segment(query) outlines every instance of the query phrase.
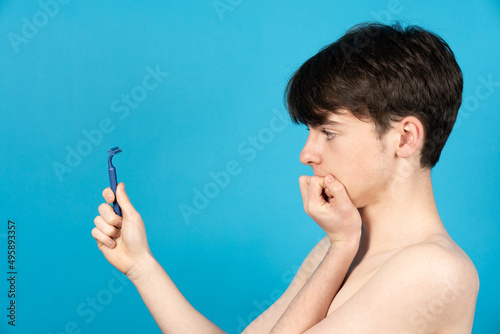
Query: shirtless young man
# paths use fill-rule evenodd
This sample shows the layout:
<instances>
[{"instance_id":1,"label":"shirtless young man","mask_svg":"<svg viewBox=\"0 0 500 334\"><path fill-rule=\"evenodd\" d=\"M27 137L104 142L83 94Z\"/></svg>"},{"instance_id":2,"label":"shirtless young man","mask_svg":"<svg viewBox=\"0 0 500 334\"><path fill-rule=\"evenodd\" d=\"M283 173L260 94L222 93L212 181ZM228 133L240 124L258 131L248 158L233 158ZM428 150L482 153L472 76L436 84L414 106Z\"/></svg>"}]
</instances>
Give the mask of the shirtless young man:
<instances>
[{"instance_id":1,"label":"shirtless young man","mask_svg":"<svg viewBox=\"0 0 500 334\"><path fill-rule=\"evenodd\" d=\"M244 330L243 334L346 333L352 334L393 333L401 334L420 333L460 334L471 332L479 283L477 273L471 261L447 233L440 219L433 196L431 172L451 131L461 103L462 75L451 50L441 38L420 28L372 24L357 26L302 65L289 82L286 93L289 112L293 121L308 125L309 136L300 157L301 162L312 167L315 176L300 176L299 181L305 211L326 232L326 236L308 255L288 289L275 303ZM106 259L133 282L163 333L224 333L220 329L191 306L150 252L143 222L120 183L116 195L123 212L121 220L107 203L101 204L92 234ZM115 198L109 187L102 193L108 204Z\"/></svg>"}]
</instances>

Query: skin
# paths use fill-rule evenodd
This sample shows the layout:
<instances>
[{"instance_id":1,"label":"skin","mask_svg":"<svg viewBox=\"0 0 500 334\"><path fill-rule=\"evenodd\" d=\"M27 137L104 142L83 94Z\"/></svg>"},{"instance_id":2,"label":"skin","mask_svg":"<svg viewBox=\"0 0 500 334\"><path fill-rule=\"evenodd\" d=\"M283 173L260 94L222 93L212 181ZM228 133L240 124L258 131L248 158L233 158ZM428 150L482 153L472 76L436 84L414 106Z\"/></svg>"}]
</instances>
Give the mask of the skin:
<instances>
[{"instance_id":1,"label":"skin","mask_svg":"<svg viewBox=\"0 0 500 334\"><path fill-rule=\"evenodd\" d=\"M309 128L309 136L300 157L301 162L312 167L314 176L300 176L299 183L305 211L326 233L325 238L317 244L305 260L288 289L274 304L245 329L244 334L265 333L354 333L449 333L471 333L479 282L476 270L468 257L448 235L440 219L433 196L430 169L420 167L419 160L424 137L423 127L419 120L410 116L392 124L392 128L381 138L376 135L374 123L357 119L347 110L329 116L331 123ZM224 333L220 329L194 309L178 290L168 275L153 257L148 246L143 221L130 202L121 183L117 191L117 199L122 209L123 219L115 215L110 205L101 204L92 234L107 260L132 280L163 333ZM112 191L108 188L103 191L104 197L109 204L115 199Z\"/></svg>"}]
</instances>

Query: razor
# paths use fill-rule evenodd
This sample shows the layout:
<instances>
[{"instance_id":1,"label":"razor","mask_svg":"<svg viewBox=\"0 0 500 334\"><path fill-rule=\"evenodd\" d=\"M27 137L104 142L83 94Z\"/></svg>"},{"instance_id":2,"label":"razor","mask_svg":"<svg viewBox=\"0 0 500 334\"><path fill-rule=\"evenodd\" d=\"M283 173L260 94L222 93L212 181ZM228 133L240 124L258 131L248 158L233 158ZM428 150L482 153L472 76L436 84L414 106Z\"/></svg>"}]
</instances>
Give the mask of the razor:
<instances>
[{"instance_id":1,"label":"razor","mask_svg":"<svg viewBox=\"0 0 500 334\"><path fill-rule=\"evenodd\" d=\"M114 211L117 215L122 216L121 209L117 201L116 196L116 190L118 182L117 181L116 170L112 163L112 159L114 156L122 151L119 147L116 147L109 149L108 152L110 155L108 159L108 169L111 189L115 195L115 198L113 203L113 207Z\"/></svg>"}]
</instances>

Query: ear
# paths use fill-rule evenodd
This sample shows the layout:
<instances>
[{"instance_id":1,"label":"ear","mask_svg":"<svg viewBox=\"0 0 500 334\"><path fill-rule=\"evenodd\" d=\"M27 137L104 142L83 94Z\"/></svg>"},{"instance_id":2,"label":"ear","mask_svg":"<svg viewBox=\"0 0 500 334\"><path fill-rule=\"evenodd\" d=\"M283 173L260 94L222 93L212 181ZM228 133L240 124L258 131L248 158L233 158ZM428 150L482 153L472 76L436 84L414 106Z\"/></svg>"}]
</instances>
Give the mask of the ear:
<instances>
[{"instance_id":1,"label":"ear","mask_svg":"<svg viewBox=\"0 0 500 334\"><path fill-rule=\"evenodd\" d=\"M416 117L412 116L408 116L397 122L395 127L398 133L398 141L395 154L399 157L404 158L409 158L414 154L419 151L423 144L424 140L424 128L421 122Z\"/></svg>"}]
</instances>

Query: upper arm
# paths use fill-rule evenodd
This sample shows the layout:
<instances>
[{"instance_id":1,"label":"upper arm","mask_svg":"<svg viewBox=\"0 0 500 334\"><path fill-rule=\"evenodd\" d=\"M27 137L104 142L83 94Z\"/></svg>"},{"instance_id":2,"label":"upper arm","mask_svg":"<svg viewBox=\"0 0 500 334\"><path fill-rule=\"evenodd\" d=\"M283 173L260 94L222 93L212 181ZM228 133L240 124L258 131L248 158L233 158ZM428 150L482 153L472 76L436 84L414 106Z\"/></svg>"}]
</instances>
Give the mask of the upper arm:
<instances>
[{"instance_id":1,"label":"upper arm","mask_svg":"<svg viewBox=\"0 0 500 334\"><path fill-rule=\"evenodd\" d=\"M449 328L458 322L462 325L448 332L455 333L470 333L471 329L478 286L477 273L469 261L437 245L423 245L402 251L386 262L365 286L340 307L322 321L307 331L306 334L339 333L365 334L372 333L431 333Z\"/></svg>"},{"instance_id":2,"label":"upper arm","mask_svg":"<svg viewBox=\"0 0 500 334\"><path fill-rule=\"evenodd\" d=\"M289 286L279 299L249 325L241 334L264 333L269 333L297 294L309 278L319 265L325 256L330 245L330 241L326 236L320 241L318 242L305 259L301 265Z\"/></svg>"}]
</instances>

